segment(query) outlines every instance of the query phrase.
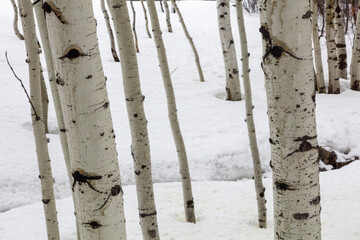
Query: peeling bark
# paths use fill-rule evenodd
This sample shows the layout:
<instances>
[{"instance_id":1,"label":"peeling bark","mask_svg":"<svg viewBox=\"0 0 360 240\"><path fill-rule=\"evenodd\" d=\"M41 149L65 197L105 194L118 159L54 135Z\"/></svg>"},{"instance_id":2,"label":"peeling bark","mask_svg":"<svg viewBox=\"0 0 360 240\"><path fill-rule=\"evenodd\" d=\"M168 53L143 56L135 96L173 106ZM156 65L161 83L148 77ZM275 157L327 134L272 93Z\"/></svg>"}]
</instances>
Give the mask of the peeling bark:
<instances>
[{"instance_id":1,"label":"peeling bark","mask_svg":"<svg viewBox=\"0 0 360 240\"><path fill-rule=\"evenodd\" d=\"M106 87L106 83L101 61L96 32L96 21L93 14L92 1L87 2L66 0L55 0L51 1L45 1L43 7L51 6L51 11L45 11L56 77L65 125L66 136L68 141L73 192L75 197L75 209L81 240L104 239L126 239L124 210L123 209L123 192L116 189L121 189L120 174L115 143L115 138ZM66 25L61 19L66 19Z\"/></svg>"},{"instance_id":2,"label":"peeling bark","mask_svg":"<svg viewBox=\"0 0 360 240\"><path fill-rule=\"evenodd\" d=\"M217 0L217 7L218 25L221 43L223 55L225 71L226 85L227 100L232 101L239 101L242 99L240 87L239 72L238 66L237 62L235 49L230 20L230 11L229 0Z\"/></svg>"},{"instance_id":3,"label":"peeling bark","mask_svg":"<svg viewBox=\"0 0 360 240\"><path fill-rule=\"evenodd\" d=\"M346 48L345 33L341 8L341 4L340 0L336 0L335 5L335 15L334 22L335 36L336 50L337 58L338 78L348 79L347 78L347 55Z\"/></svg>"},{"instance_id":4,"label":"peeling bark","mask_svg":"<svg viewBox=\"0 0 360 240\"><path fill-rule=\"evenodd\" d=\"M105 0L101 0L101 10L102 10L105 21L109 36L111 48L111 52L114 60L115 62L119 62L120 61L116 50L114 35L112 30L110 20L105 4Z\"/></svg>"},{"instance_id":5,"label":"peeling bark","mask_svg":"<svg viewBox=\"0 0 360 240\"><path fill-rule=\"evenodd\" d=\"M168 65L165 47L163 42L162 35L155 5L154 0L147 0L147 1L154 37L155 46L157 51L161 72L164 84L167 101L168 111L168 115L174 140L176 146L180 169L180 173L182 182L183 194L183 200L184 204L186 221L195 223L196 221L195 217L194 206L191 183L190 175L186 153L185 145L183 139L181 132L177 115L177 111L174 90L172 85L171 76Z\"/></svg>"},{"instance_id":6,"label":"peeling bark","mask_svg":"<svg viewBox=\"0 0 360 240\"><path fill-rule=\"evenodd\" d=\"M203 73L200 62L199 56L197 50L191 37L188 31L184 21L181 13L175 1L176 0L171 0L172 5L176 11L179 17L179 20L182 26L184 32L190 44L194 54L198 73L199 75L200 82L204 82L205 81L204 78Z\"/></svg>"},{"instance_id":7,"label":"peeling bark","mask_svg":"<svg viewBox=\"0 0 360 240\"><path fill-rule=\"evenodd\" d=\"M248 130L248 134L251 152L253 163L254 175L254 179L257 202L258 212L258 224L260 228L266 228L267 222L266 204L265 193L265 188L262 181L262 173L261 164L257 142L255 129L255 125L253 115L253 110L252 97L250 77L249 59L250 53L248 52L246 32L245 27L243 13L243 9L242 0L237 0L236 5L237 14L238 26L240 37L241 44L242 62L242 73L245 95L246 121Z\"/></svg>"},{"instance_id":8,"label":"peeling bark","mask_svg":"<svg viewBox=\"0 0 360 240\"><path fill-rule=\"evenodd\" d=\"M172 32L172 29L170 17L170 13L168 4L168 0L163 0L164 6L165 6L166 20L168 32Z\"/></svg>"},{"instance_id":9,"label":"peeling bark","mask_svg":"<svg viewBox=\"0 0 360 240\"><path fill-rule=\"evenodd\" d=\"M121 60L123 81L126 104L130 126L132 142L131 149L134 162L134 168L136 185L138 202L138 207L143 239L159 239L159 235L155 202L154 197L151 168L151 160L149 140L148 137L147 122L144 110L144 97L141 90L137 59L130 23L130 20L125 0L110 0L110 6L124 6L120 8L111 7L111 14L113 18L120 55Z\"/></svg>"},{"instance_id":10,"label":"peeling bark","mask_svg":"<svg viewBox=\"0 0 360 240\"><path fill-rule=\"evenodd\" d=\"M19 39L20 40L24 40L24 37L20 32L18 28L18 10L15 0L10 0L12 4L14 12L14 16L13 27L15 34Z\"/></svg>"},{"instance_id":11,"label":"peeling bark","mask_svg":"<svg viewBox=\"0 0 360 240\"><path fill-rule=\"evenodd\" d=\"M263 39L263 58L262 65L264 72L268 106L268 114L270 129L271 157L271 164L273 171L274 217L274 238L280 240L308 240L321 239L320 212L320 200L318 154L318 148L315 115L315 99L313 65L311 45L310 18L302 18L309 10L309 0L288 1L272 0L263 0L260 5L261 31ZM274 49L284 49L274 54Z\"/></svg>"},{"instance_id":12,"label":"peeling bark","mask_svg":"<svg viewBox=\"0 0 360 240\"><path fill-rule=\"evenodd\" d=\"M356 91L360 91L360 70L359 66L360 60L360 14L357 15L356 25L356 29L354 37L354 41L353 46L351 63L350 70L351 80L350 87L351 89ZM360 5L358 8L358 13L360 9Z\"/></svg>"},{"instance_id":13,"label":"peeling bark","mask_svg":"<svg viewBox=\"0 0 360 240\"><path fill-rule=\"evenodd\" d=\"M42 96L40 60L38 49L38 44L35 27L35 21L32 8L31 1L25 0L18 0L18 4L21 12L21 20L23 28L27 55L27 60L29 72L30 90L30 99L33 107L32 110L32 114L33 130L35 141L41 187L43 207L45 215L47 234L48 239L52 239L56 240L60 239L59 232L53 184L53 179L48 148L48 144L46 136L45 127L42 110Z\"/></svg>"}]
</instances>

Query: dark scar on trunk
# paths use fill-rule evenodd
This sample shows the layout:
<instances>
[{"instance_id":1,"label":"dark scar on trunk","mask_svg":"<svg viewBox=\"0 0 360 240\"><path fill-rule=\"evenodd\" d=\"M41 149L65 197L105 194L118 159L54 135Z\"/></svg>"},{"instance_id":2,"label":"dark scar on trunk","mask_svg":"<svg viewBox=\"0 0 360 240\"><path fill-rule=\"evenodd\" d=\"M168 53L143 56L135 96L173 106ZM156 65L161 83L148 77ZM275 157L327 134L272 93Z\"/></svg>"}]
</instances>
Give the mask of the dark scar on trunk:
<instances>
[{"instance_id":1,"label":"dark scar on trunk","mask_svg":"<svg viewBox=\"0 0 360 240\"><path fill-rule=\"evenodd\" d=\"M112 187L110 192L111 192L107 198L106 199L102 206L99 206L101 207L95 210L96 211L101 210L106 204L110 198L112 196L116 196L120 193L124 194L123 193L123 191L120 185L116 185Z\"/></svg>"},{"instance_id":2,"label":"dark scar on trunk","mask_svg":"<svg viewBox=\"0 0 360 240\"><path fill-rule=\"evenodd\" d=\"M58 19L62 24L68 24L68 22L63 15L59 8L57 8L53 2L49 1L48 1L44 3L42 7L43 9L46 13L50 13L53 12Z\"/></svg>"},{"instance_id":3,"label":"dark scar on trunk","mask_svg":"<svg viewBox=\"0 0 360 240\"><path fill-rule=\"evenodd\" d=\"M90 221L92 222L87 222L82 224L90 225L92 229L96 229L102 226L98 221Z\"/></svg>"},{"instance_id":4,"label":"dark scar on trunk","mask_svg":"<svg viewBox=\"0 0 360 240\"><path fill-rule=\"evenodd\" d=\"M97 190L93 187L89 181L90 180L99 180L103 177L101 176L88 176L84 175L79 171L75 171L72 175L74 179L74 181L72 187L72 191L74 191L74 188L76 184L76 182L78 182L80 186L83 183L87 184L91 189L99 193L103 193L102 192Z\"/></svg>"}]
</instances>

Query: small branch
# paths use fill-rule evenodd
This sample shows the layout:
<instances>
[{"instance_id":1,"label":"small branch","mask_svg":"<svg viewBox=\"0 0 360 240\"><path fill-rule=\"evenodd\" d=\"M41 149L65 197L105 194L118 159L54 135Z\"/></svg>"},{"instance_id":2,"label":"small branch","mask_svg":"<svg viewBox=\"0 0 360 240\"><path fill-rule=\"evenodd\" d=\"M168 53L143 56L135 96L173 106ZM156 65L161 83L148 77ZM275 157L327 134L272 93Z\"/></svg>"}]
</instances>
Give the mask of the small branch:
<instances>
[{"instance_id":1,"label":"small branch","mask_svg":"<svg viewBox=\"0 0 360 240\"><path fill-rule=\"evenodd\" d=\"M23 89L33 110L35 115L36 116L35 121L37 121L41 119L37 113L35 108L27 91L22 81L16 74L13 68L10 63L7 55L7 51L6 50L5 55L7 62L8 65L16 79L20 82L21 86Z\"/></svg>"},{"instance_id":2,"label":"small branch","mask_svg":"<svg viewBox=\"0 0 360 240\"><path fill-rule=\"evenodd\" d=\"M171 71L170 75L172 75L178 68L177 66L175 69Z\"/></svg>"}]
</instances>

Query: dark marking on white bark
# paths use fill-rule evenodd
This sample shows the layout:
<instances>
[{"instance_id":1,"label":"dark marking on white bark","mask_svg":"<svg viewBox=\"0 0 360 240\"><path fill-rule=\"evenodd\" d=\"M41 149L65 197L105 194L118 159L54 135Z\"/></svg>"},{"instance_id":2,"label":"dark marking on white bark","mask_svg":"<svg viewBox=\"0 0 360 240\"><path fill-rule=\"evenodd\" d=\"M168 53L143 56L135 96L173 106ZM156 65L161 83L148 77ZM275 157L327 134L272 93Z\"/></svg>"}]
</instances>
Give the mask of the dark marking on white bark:
<instances>
[{"instance_id":1,"label":"dark marking on white bark","mask_svg":"<svg viewBox=\"0 0 360 240\"><path fill-rule=\"evenodd\" d=\"M297 220L304 220L308 219L309 215L309 213L295 213L294 215L293 213L293 218Z\"/></svg>"},{"instance_id":2,"label":"dark marking on white bark","mask_svg":"<svg viewBox=\"0 0 360 240\"><path fill-rule=\"evenodd\" d=\"M156 236L156 230L148 230L148 234L150 238L155 238Z\"/></svg>"},{"instance_id":3,"label":"dark marking on white bark","mask_svg":"<svg viewBox=\"0 0 360 240\"><path fill-rule=\"evenodd\" d=\"M58 58L61 59L67 58L71 60L72 60L82 56L86 56L81 49L77 46L72 46L66 50L65 51L64 55Z\"/></svg>"},{"instance_id":4,"label":"dark marking on white bark","mask_svg":"<svg viewBox=\"0 0 360 240\"><path fill-rule=\"evenodd\" d=\"M75 171L72 175L74 180L72 187L72 191L74 191L74 188L76 184L76 182L78 182L80 186L83 183L88 185L91 189L99 193L103 193L102 192L97 190L93 187L89 181L94 180L98 180L102 179L102 176L86 176L85 173L83 173L79 171Z\"/></svg>"},{"instance_id":5,"label":"dark marking on white bark","mask_svg":"<svg viewBox=\"0 0 360 240\"><path fill-rule=\"evenodd\" d=\"M312 200L310 202L311 205L316 205L320 203L320 198L321 200L320 196L321 195L318 196Z\"/></svg>"},{"instance_id":6,"label":"dark marking on white bark","mask_svg":"<svg viewBox=\"0 0 360 240\"><path fill-rule=\"evenodd\" d=\"M153 216L157 215L157 212L155 211L151 213L146 214L148 213L139 213L139 215L141 218L150 217L148 216Z\"/></svg>"},{"instance_id":7,"label":"dark marking on white bark","mask_svg":"<svg viewBox=\"0 0 360 240\"><path fill-rule=\"evenodd\" d=\"M302 16L302 19L307 19L311 17L312 12L313 11L309 10Z\"/></svg>"},{"instance_id":8,"label":"dark marking on white bark","mask_svg":"<svg viewBox=\"0 0 360 240\"><path fill-rule=\"evenodd\" d=\"M277 181L275 181L275 185L278 190L284 191L288 190L291 191L298 190L295 187L283 182Z\"/></svg>"},{"instance_id":9,"label":"dark marking on white bark","mask_svg":"<svg viewBox=\"0 0 360 240\"><path fill-rule=\"evenodd\" d=\"M42 202L45 204L47 204L52 200L48 199L42 199Z\"/></svg>"},{"instance_id":10,"label":"dark marking on white bark","mask_svg":"<svg viewBox=\"0 0 360 240\"><path fill-rule=\"evenodd\" d=\"M186 203L187 208L194 208L194 201L192 200L188 200Z\"/></svg>"},{"instance_id":11,"label":"dark marking on white bark","mask_svg":"<svg viewBox=\"0 0 360 240\"><path fill-rule=\"evenodd\" d=\"M88 225L93 229L96 229L101 227L102 226L99 221L93 220L95 221L88 222L86 223L82 223Z\"/></svg>"},{"instance_id":12,"label":"dark marking on white bark","mask_svg":"<svg viewBox=\"0 0 360 240\"><path fill-rule=\"evenodd\" d=\"M68 24L68 21L67 21L62 13L58 7L56 7L54 3L50 1L46 1L43 5L42 7L43 9L46 13L50 13L53 12L58 19L62 24Z\"/></svg>"}]
</instances>

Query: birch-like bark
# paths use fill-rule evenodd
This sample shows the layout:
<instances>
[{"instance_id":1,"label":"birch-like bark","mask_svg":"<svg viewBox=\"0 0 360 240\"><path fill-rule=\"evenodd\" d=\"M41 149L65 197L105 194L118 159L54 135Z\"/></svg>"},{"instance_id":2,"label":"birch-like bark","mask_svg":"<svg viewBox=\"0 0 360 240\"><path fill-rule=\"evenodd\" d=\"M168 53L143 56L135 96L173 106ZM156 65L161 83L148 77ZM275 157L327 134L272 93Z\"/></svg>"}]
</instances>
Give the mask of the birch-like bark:
<instances>
[{"instance_id":1,"label":"birch-like bark","mask_svg":"<svg viewBox=\"0 0 360 240\"><path fill-rule=\"evenodd\" d=\"M181 13L175 1L176 0L171 0L172 5L176 10L177 13L184 32L190 44L193 51L195 57L195 61L197 68L197 69L199 76L200 82L205 82L202 70L198 53L193 41L188 31L184 21Z\"/></svg>"},{"instance_id":2,"label":"birch-like bark","mask_svg":"<svg viewBox=\"0 0 360 240\"><path fill-rule=\"evenodd\" d=\"M218 25L221 43L223 55L225 71L227 100L232 101L239 101L242 99L240 87L239 72L236 55L234 40L232 33L230 18L230 11L229 0L217 0L217 7Z\"/></svg>"},{"instance_id":3,"label":"birch-like bark","mask_svg":"<svg viewBox=\"0 0 360 240\"><path fill-rule=\"evenodd\" d=\"M339 94L340 92L340 87L338 75L336 47L334 29L334 22L335 10L334 8L335 0L327 0L325 1L326 11L326 38L327 48L328 60L327 58L328 66L328 73L329 77L328 92L330 94Z\"/></svg>"},{"instance_id":4,"label":"birch-like bark","mask_svg":"<svg viewBox=\"0 0 360 240\"><path fill-rule=\"evenodd\" d=\"M16 36L21 40L24 40L24 37L20 32L18 28L18 15L19 15L17 6L15 0L10 0L13 6L14 14L13 28Z\"/></svg>"},{"instance_id":5,"label":"birch-like bark","mask_svg":"<svg viewBox=\"0 0 360 240\"><path fill-rule=\"evenodd\" d=\"M172 29L170 17L170 13L168 3L167 1L169 0L163 0L164 6L165 6L166 20L168 32L172 32Z\"/></svg>"},{"instance_id":6,"label":"birch-like bark","mask_svg":"<svg viewBox=\"0 0 360 240\"><path fill-rule=\"evenodd\" d=\"M338 76L340 78L347 79L347 54L346 50L345 33L341 8L341 2L340 0L336 0L335 5L335 16L334 20L335 40L336 45Z\"/></svg>"},{"instance_id":7,"label":"birch-like bark","mask_svg":"<svg viewBox=\"0 0 360 240\"><path fill-rule=\"evenodd\" d=\"M111 7L110 11L113 19L118 45L120 52L124 90L132 140L131 149L134 162L134 169L137 193L140 223L142 230L143 239L159 239L159 234L157 220L157 215L154 197L151 168L151 163L150 148L148 136L147 123L143 105L145 98L141 91L140 81L136 54L127 6L125 0L110 0L109 2Z\"/></svg>"},{"instance_id":8,"label":"birch-like bark","mask_svg":"<svg viewBox=\"0 0 360 240\"><path fill-rule=\"evenodd\" d=\"M318 12L317 8L318 0L311 0L312 22L312 32L313 40L314 52L314 56L316 72L316 80L315 82L319 93L326 93L323 68L322 61L321 50L318 31L319 31L318 26Z\"/></svg>"},{"instance_id":9,"label":"birch-like bark","mask_svg":"<svg viewBox=\"0 0 360 240\"><path fill-rule=\"evenodd\" d=\"M45 216L47 233L48 239L60 240L59 232L55 199L53 185L54 180L52 174L49 154L48 149L48 144L45 131L45 127L42 114L42 105L40 71L40 59L37 44L37 39L35 27L35 21L31 1L25 0L18 0L18 4L21 12L21 19L26 47L28 68L29 70L30 92L30 97L32 108L31 116L32 115L33 130L35 141L39 172L39 177L41 184L42 199Z\"/></svg>"},{"instance_id":10,"label":"birch-like bark","mask_svg":"<svg viewBox=\"0 0 360 240\"><path fill-rule=\"evenodd\" d=\"M152 38L151 33L150 33L148 25L149 25L148 22L148 20L146 8L144 4L144 0L140 0L144 13L145 23L146 31L149 38Z\"/></svg>"},{"instance_id":11,"label":"birch-like bark","mask_svg":"<svg viewBox=\"0 0 360 240\"><path fill-rule=\"evenodd\" d=\"M133 5L133 1L131 0L130 1L130 3L133 15L132 29L134 34L134 38L136 50L137 53L139 53L138 40L136 30L136 13L135 9Z\"/></svg>"},{"instance_id":12,"label":"birch-like bark","mask_svg":"<svg viewBox=\"0 0 360 240\"><path fill-rule=\"evenodd\" d=\"M163 42L161 30L155 5L154 0L147 0L148 8L151 20L153 35L154 33L154 40L157 53L162 76L164 84L167 101L168 111L168 115L173 136L176 148L179 161L180 172L182 183L183 193L183 197L185 212L186 221L195 223L196 221L194 209L194 202L192 192L191 181L186 152L185 146L181 132L177 115L177 111L174 91L173 87L166 54L166 50Z\"/></svg>"},{"instance_id":13,"label":"birch-like bark","mask_svg":"<svg viewBox=\"0 0 360 240\"><path fill-rule=\"evenodd\" d=\"M101 5L101 10L102 10L105 21L109 36L110 41L111 51L113 58L115 62L119 62L119 58L117 53L116 48L114 36L111 25L109 16L106 8L105 1L106 0L102 0L100 1Z\"/></svg>"},{"instance_id":14,"label":"birch-like bark","mask_svg":"<svg viewBox=\"0 0 360 240\"><path fill-rule=\"evenodd\" d=\"M248 51L246 33L244 21L242 0L237 0L236 5L238 27L240 38L241 45L242 65L242 73L245 95L246 121L248 130L248 134L252 158L253 162L254 174L254 179L257 202L258 212L258 224L260 228L266 228L267 223L266 222L267 217L266 209L265 188L262 181L262 173L261 164L257 142L254 119L253 116L253 110L252 97L250 77L249 58L250 55Z\"/></svg>"},{"instance_id":15,"label":"birch-like bark","mask_svg":"<svg viewBox=\"0 0 360 240\"><path fill-rule=\"evenodd\" d=\"M47 92L47 88L46 86L42 67L40 62L40 75L41 89L41 93L42 111L42 115L46 133L49 133L48 126L48 109L49 101Z\"/></svg>"},{"instance_id":16,"label":"birch-like bark","mask_svg":"<svg viewBox=\"0 0 360 240\"><path fill-rule=\"evenodd\" d=\"M309 0L286 1L280 0L263 0L260 5L261 19L260 31L263 39L263 58L262 65L264 72L268 106L268 113L270 129L271 159L271 166L273 170L274 218L274 239L299 240L321 240L320 210L319 168L318 163L318 148L315 115L315 98L310 19Z\"/></svg>"},{"instance_id":17,"label":"birch-like bark","mask_svg":"<svg viewBox=\"0 0 360 240\"><path fill-rule=\"evenodd\" d=\"M360 74L359 70L360 56L360 14L358 14L357 17L356 24L356 28L353 45L352 56L350 70L351 79L350 88L353 90L360 91ZM359 13L360 8L360 4L358 10Z\"/></svg>"},{"instance_id":18,"label":"birch-like bark","mask_svg":"<svg viewBox=\"0 0 360 240\"><path fill-rule=\"evenodd\" d=\"M46 17L58 87L63 112L71 162L72 184L75 200L76 219L79 224L80 239L84 240L103 239L126 239L125 226L125 219L123 207L123 193L121 185L120 174L115 143L115 135L113 127L106 87L106 82L102 67L96 32L96 22L91 1L86 2L67 0L44 1L43 7Z\"/></svg>"}]
</instances>

